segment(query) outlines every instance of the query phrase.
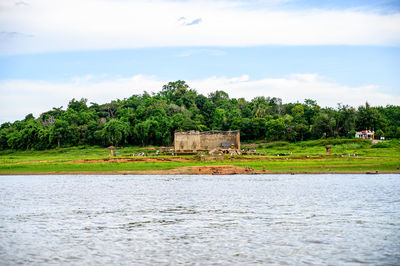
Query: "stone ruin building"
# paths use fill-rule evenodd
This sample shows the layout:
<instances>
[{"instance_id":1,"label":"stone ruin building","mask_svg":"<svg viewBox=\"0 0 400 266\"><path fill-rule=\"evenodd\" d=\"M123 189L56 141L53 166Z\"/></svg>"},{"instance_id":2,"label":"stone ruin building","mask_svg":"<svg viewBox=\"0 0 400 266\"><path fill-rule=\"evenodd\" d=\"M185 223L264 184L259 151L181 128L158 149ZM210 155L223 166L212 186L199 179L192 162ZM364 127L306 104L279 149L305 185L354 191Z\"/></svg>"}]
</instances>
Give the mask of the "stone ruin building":
<instances>
[{"instance_id":1,"label":"stone ruin building","mask_svg":"<svg viewBox=\"0 0 400 266\"><path fill-rule=\"evenodd\" d=\"M183 132L177 131L176 130L174 138L174 146L175 152L189 152L206 151L211 154L215 154L222 153L234 155L241 154L240 149L240 131L207 131L203 132L195 131L187 131Z\"/></svg>"}]
</instances>

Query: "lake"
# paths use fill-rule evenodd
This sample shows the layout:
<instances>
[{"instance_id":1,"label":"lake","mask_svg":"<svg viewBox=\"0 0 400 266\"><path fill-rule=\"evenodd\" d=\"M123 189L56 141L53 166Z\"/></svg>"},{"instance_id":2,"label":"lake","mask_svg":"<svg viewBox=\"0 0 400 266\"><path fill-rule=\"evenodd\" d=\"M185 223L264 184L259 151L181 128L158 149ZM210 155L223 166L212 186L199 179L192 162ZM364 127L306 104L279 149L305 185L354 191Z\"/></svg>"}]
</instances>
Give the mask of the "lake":
<instances>
[{"instance_id":1,"label":"lake","mask_svg":"<svg viewBox=\"0 0 400 266\"><path fill-rule=\"evenodd\" d=\"M187 264L357 264L365 263L383 265L400 264L400 175L257 175L211 176L94 176L59 175L55 176L0 176L0 265L29 264L33 265L50 264L120 264L124 265Z\"/></svg>"}]
</instances>

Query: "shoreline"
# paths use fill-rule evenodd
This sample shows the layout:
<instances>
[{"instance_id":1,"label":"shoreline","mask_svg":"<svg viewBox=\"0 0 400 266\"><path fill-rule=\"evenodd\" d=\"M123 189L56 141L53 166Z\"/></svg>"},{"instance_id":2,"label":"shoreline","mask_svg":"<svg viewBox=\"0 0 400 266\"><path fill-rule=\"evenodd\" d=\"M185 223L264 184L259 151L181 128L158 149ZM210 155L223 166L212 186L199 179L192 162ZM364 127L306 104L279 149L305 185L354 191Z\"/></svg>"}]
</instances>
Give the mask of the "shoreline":
<instances>
[{"instance_id":1,"label":"shoreline","mask_svg":"<svg viewBox=\"0 0 400 266\"><path fill-rule=\"evenodd\" d=\"M193 166L181 167L165 170L122 170L100 171L44 171L8 172L10 173L4 172L0 173L0 176L31 175L297 175L301 174L304 175L327 174L400 174L400 170L361 170L353 171L349 170L339 171L320 171L322 170L314 171L301 170L299 171L269 171L257 170L247 167L241 167L230 165L222 165L216 166Z\"/></svg>"},{"instance_id":2,"label":"shoreline","mask_svg":"<svg viewBox=\"0 0 400 266\"><path fill-rule=\"evenodd\" d=\"M31 176L38 175L111 175L162 175L166 176L175 175L214 175L212 174L197 174L191 173L174 174L166 173L162 174L138 172L133 171L131 172L62 172L58 173L50 172L41 172L35 173L31 172L27 173L0 173L0 176L20 176L27 175ZM269 172L261 173L239 174L220 174L223 175L308 175L331 174L344 174L348 175L352 174L357 175L372 174L376 175L387 174L400 174L400 171L381 171L377 173L370 172L356 171L347 171L345 172Z\"/></svg>"},{"instance_id":3,"label":"shoreline","mask_svg":"<svg viewBox=\"0 0 400 266\"><path fill-rule=\"evenodd\" d=\"M58 151L42 152L14 152L1 157L0 170L0 176L13 175L231 175L235 174L240 175L287 175L344 174L400 174L400 150L387 151L371 149L368 155L364 154L358 158L338 156L338 154L329 156L310 152L311 156L298 155L282 156L259 156L219 157L208 156L199 158L194 156L180 156L174 157L166 156L137 158L119 157L115 158L101 157L99 153L104 151L95 149L94 151L90 150L84 152L80 150L73 150L72 154L67 155L63 152Z\"/></svg>"}]
</instances>

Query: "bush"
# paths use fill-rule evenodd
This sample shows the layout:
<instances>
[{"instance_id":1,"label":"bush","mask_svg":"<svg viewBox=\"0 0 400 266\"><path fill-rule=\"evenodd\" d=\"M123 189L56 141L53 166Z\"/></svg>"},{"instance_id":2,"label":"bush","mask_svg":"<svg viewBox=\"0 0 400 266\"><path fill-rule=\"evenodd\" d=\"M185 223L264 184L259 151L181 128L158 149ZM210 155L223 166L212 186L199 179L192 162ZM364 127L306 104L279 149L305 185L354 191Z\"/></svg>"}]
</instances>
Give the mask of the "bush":
<instances>
[{"instance_id":1,"label":"bush","mask_svg":"<svg viewBox=\"0 0 400 266\"><path fill-rule=\"evenodd\" d=\"M288 147L290 144L288 142L284 141L277 141L275 142L266 143L268 144L264 145L264 148L271 148L284 147Z\"/></svg>"},{"instance_id":2,"label":"bush","mask_svg":"<svg viewBox=\"0 0 400 266\"><path fill-rule=\"evenodd\" d=\"M372 142L369 140L356 138L352 139L351 139L330 138L326 139L322 139L310 141L306 141L299 144L301 146L305 147L320 146L333 145L352 144L358 144L362 146L367 146Z\"/></svg>"},{"instance_id":3,"label":"bush","mask_svg":"<svg viewBox=\"0 0 400 266\"><path fill-rule=\"evenodd\" d=\"M379 139L384 136L384 132L380 129L376 131L375 134L375 138L378 139Z\"/></svg>"},{"instance_id":4,"label":"bush","mask_svg":"<svg viewBox=\"0 0 400 266\"><path fill-rule=\"evenodd\" d=\"M356 138L355 137L356 132L354 129L352 130L347 134L347 138L352 139Z\"/></svg>"},{"instance_id":5,"label":"bush","mask_svg":"<svg viewBox=\"0 0 400 266\"><path fill-rule=\"evenodd\" d=\"M371 148L400 148L400 140L396 139L391 139L393 140L380 142L372 146Z\"/></svg>"},{"instance_id":6,"label":"bush","mask_svg":"<svg viewBox=\"0 0 400 266\"><path fill-rule=\"evenodd\" d=\"M372 148L391 148L392 146L392 144L388 142L380 142L376 144L371 147Z\"/></svg>"}]
</instances>

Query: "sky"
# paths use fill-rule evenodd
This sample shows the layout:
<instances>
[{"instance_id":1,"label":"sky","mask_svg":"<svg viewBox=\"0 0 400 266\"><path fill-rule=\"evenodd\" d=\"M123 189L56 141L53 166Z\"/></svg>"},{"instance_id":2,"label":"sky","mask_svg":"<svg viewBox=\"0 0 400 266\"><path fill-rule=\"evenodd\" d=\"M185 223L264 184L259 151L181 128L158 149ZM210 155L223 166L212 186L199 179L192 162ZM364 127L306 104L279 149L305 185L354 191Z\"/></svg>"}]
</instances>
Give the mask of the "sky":
<instances>
[{"instance_id":1,"label":"sky","mask_svg":"<svg viewBox=\"0 0 400 266\"><path fill-rule=\"evenodd\" d=\"M162 86L170 81L185 80L190 87L205 95L216 90L224 90L233 98L245 97L248 101L257 96L280 97L284 102L302 102L306 99L316 100L320 106L336 107L338 103L357 107L368 102L373 105L400 105L400 0L339 0L335 1L297 0L84 0L0 0L0 123L22 119L31 112L36 116L55 107L66 107L71 99L87 98L89 102L104 103L142 93L160 91Z\"/></svg>"}]
</instances>

